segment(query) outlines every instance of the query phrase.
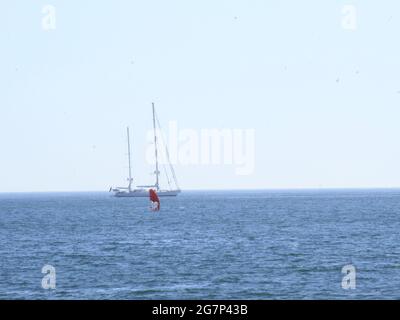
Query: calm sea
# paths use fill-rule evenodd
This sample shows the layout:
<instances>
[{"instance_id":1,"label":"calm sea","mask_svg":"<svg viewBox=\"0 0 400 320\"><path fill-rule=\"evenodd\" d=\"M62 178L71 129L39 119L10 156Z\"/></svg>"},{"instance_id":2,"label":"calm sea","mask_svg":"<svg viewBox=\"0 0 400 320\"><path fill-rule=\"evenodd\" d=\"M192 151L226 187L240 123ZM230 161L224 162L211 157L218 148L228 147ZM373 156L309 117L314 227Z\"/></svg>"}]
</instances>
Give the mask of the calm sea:
<instances>
[{"instance_id":1,"label":"calm sea","mask_svg":"<svg viewBox=\"0 0 400 320\"><path fill-rule=\"evenodd\" d=\"M107 193L0 194L0 299L382 299L400 299L400 190L331 190L325 191L185 192L176 198L162 198L161 212L150 212L148 199L113 198ZM356 289L342 289L342 268L346 265L353 265L356 271ZM56 290L42 289L43 265L52 265L56 272Z\"/></svg>"}]
</instances>

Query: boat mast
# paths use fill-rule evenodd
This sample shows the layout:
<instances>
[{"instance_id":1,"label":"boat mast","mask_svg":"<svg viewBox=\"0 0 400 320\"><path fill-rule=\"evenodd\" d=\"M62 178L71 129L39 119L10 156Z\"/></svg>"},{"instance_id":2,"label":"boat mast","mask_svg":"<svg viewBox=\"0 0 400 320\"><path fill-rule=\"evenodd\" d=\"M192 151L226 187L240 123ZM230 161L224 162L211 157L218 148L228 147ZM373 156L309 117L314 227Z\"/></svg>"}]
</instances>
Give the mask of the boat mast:
<instances>
[{"instance_id":1,"label":"boat mast","mask_svg":"<svg viewBox=\"0 0 400 320\"><path fill-rule=\"evenodd\" d=\"M154 103L152 103L153 119L154 140L155 147L155 151L156 169L155 167L156 181L155 185L157 192L159 189L159 176L158 159L157 142L156 127L155 114L155 110Z\"/></svg>"},{"instance_id":2,"label":"boat mast","mask_svg":"<svg viewBox=\"0 0 400 320\"><path fill-rule=\"evenodd\" d=\"M128 153L129 171L129 180L128 189L130 193L131 191L132 180L131 165L131 158L130 141L130 136L129 127L127 127L127 131L128 149Z\"/></svg>"},{"instance_id":3,"label":"boat mast","mask_svg":"<svg viewBox=\"0 0 400 320\"><path fill-rule=\"evenodd\" d=\"M174 168L171 162L168 147L164 140L163 143L164 145L165 143L165 150L166 156L170 170L171 171L174 182L178 192L179 190L180 192L180 188L178 184L177 179ZM159 129L161 130L161 126L159 121L157 117L156 116L156 121ZM167 172L166 173L169 184L169 180ZM163 135L161 133L161 139L163 139Z\"/></svg>"}]
</instances>

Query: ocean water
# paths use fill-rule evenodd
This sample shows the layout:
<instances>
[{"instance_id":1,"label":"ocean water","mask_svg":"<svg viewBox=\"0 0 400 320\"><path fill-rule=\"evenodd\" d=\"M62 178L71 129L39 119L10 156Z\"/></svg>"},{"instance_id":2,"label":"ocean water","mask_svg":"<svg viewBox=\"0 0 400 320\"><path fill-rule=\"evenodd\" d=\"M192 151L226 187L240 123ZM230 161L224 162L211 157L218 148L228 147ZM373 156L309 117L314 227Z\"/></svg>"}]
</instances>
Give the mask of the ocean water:
<instances>
[{"instance_id":1,"label":"ocean water","mask_svg":"<svg viewBox=\"0 0 400 320\"><path fill-rule=\"evenodd\" d=\"M113 198L107 193L0 194L0 299L400 299L400 190L337 190L311 191L184 192L178 198L161 198L161 212L150 212L148 199ZM342 289L342 267L350 264L356 268L356 289ZM43 265L53 265L56 271L56 290L42 289Z\"/></svg>"}]
</instances>

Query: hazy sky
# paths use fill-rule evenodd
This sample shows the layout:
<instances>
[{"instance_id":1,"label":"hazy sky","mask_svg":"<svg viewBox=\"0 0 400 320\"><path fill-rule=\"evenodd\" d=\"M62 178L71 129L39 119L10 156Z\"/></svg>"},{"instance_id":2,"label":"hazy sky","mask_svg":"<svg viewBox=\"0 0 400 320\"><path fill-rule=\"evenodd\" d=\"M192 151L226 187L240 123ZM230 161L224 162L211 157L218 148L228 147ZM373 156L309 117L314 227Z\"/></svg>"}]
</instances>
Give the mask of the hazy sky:
<instances>
[{"instance_id":1,"label":"hazy sky","mask_svg":"<svg viewBox=\"0 0 400 320\"><path fill-rule=\"evenodd\" d=\"M400 43L400 1L241 0L99 1L55 0L42 1L2 0L0 4L0 192L22 191L107 190L110 186L123 185L126 177L126 125L132 128L134 178L139 185L153 181L145 156L148 145L145 134L151 127L151 102L155 100L161 124L167 129L169 121L177 121L179 129L255 129L255 166L253 174L237 175L233 165L177 165L176 170L182 189L337 187L400 187ZM355 5L357 23L350 29L343 25L343 5ZM43 20L49 11L41 12L45 4L55 7L55 29L43 29Z\"/></svg>"}]
</instances>

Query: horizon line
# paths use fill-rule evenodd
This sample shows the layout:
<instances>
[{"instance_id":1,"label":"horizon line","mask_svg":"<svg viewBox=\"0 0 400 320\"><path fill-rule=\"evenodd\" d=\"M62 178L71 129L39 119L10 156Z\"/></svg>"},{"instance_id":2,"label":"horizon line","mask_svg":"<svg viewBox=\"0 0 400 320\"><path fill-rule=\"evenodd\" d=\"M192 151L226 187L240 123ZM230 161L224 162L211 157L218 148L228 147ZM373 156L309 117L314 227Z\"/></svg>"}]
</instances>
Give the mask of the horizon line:
<instances>
[{"instance_id":1,"label":"horizon line","mask_svg":"<svg viewBox=\"0 0 400 320\"><path fill-rule=\"evenodd\" d=\"M182 192L194 192L221 191L219 192L228 191L308 191L318 191L351 190L400 190L400 185L395 187L299 187L277 188L201 188L197 189L191 188L185 189L181 189ZM0 191L0 194L11 194L34 193L112 193L106 190L63 190L41 191Z\"/></svg>"}]
</instances>

